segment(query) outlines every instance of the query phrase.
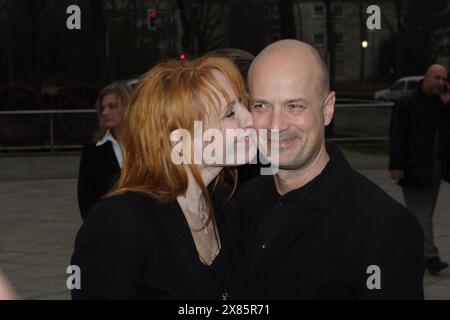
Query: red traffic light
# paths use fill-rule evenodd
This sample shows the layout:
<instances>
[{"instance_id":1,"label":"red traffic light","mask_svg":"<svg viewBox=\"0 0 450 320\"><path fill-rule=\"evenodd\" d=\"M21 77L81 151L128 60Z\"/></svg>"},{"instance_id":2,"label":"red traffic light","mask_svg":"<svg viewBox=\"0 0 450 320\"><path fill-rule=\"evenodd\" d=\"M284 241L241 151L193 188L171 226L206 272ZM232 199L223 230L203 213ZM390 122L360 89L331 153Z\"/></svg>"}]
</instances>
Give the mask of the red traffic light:
<instances>
[{"instance_id":1,"label":"red traffic light","mask_svg":"<svg viewBox=\"0 0 450 320\"><path fill-rule=\"evenodd\" d=\"M152 31L157 29L158 22L157 11L157 10L153 8L148 10L147 21L147 26L149 30L153 30Z\"/></svg>"}]
</instances>

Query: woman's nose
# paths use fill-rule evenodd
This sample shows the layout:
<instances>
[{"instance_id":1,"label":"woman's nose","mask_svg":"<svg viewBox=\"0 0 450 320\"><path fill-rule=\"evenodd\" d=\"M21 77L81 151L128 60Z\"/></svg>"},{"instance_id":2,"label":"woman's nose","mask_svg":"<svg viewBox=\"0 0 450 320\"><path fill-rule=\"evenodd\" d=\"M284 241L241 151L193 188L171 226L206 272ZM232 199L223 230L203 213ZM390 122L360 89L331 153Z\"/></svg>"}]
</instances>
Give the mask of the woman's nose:
<instances>
[{"instance_id":1,"label":"woman's nose","mask_svg":"<svg viewBox=\"0 0 450 320\"><path fill-rule=\"evenodd\" d=\"M246 129L249 128L253 128L253 118L250 112L244 107L242 107L242 109L240 113L240 125L241 127Z\"/></svg>"}]
</instances>

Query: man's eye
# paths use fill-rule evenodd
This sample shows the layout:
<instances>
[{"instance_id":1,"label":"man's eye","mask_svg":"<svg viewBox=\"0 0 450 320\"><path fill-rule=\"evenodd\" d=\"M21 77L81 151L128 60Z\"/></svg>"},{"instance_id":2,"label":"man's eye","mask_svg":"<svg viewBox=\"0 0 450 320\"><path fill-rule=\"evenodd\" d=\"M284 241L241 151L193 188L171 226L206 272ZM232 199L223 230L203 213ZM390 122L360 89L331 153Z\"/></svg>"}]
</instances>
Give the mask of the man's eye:
<instances>
[{"instance_id":1,"label":"man's eye","mask_svg":"<svg viewBox=\"0 0 450 320\"><path fill-rule=\"evenodd\" d=\"M289 108L292 110L299 110L304 108L304 106L299 104L293 104L289 105Z\"/></svg>"},{"instance_id":2,"label":"man's eye","mask_svg":"<svg viewBox=\"0 0 450 320\"><path fill-rule=\"evenodd\" d=\"M264 107L264 105L262 104L255 104L250 108L253 109L260 109Z\"/></svg>"}]
</instances>

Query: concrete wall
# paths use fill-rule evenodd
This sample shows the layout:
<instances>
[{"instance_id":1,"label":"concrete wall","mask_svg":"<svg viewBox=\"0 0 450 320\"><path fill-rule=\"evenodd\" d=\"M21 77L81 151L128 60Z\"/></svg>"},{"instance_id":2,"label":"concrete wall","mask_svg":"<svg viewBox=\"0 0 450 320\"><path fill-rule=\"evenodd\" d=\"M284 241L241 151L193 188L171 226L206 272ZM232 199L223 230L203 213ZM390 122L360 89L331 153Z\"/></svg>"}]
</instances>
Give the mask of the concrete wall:
<instances>
[{"instance_id":1,"label":"concrete wall","mask_svg":"<svg viewBox=\"0 0 450 320\"><path fill-rule=\"evenodd\" d=\"M58 179L77 178L80 159L80 153L75 153L73 154L61 154L51 155L47 154L37 155L23 155L19 156L15 155L0 155L0 181L25 180L48 179Z\"/></svg>"}]
</instances>

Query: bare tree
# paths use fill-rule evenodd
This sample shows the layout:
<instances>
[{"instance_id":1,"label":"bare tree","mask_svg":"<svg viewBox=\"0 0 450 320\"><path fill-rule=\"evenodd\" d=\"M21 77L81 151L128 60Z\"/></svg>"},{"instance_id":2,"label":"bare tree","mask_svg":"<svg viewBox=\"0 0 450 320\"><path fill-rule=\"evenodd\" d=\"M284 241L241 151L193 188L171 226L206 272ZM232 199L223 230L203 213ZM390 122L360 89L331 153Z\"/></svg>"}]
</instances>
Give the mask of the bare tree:
<instances>
[{"instance_id":1,"label":"bare tree","mask_svg":"<svg viewBox=\"0 0 450 320\"><path fill-rule=\"evenodd\" d=\"M334 89L335 83L335 46L334 23L332 13L332 0L325 0L326 14L326 32L327 46L328 64L330 80L330 85L332 89Z\"/></svg>"},{"instance_id":2,"label":"bare tree","mask_svg":"<svg viewBox=\"0 0 450 320\"><path fill-rule=\"evenodd\" d=\"M94 0L89 0L91 9L96 42L96 49L99 68L102 75L101 82L109 82L116 79L118 74L118 61L120 61L119 51L124 48L128 48L131 42L135 44L138 30L136 28L136 21L138 18L138 0L106 0L102 1ZM145 17L145 13L141 12L142 16ZM141 0L140 7L143 8ZM122 42L128 42L126 45Z\"/></svg>"},{"instance_id":3,"label":"bare tree","mask_svg":"<svg viewBox=\"0 0 450 320\"><path fill-rule=\"evenodd\" d=\"M7 62L8 84L13 85L15 81L15 68L14 57L15 57L14 50L15 47L14 42L14 29L12 23L13 23L13 19L12 0L0 0L0 25L5 24L6 28L5 27L6 32L7 44L6 49L7 47Z\"/></svg>"},{"instance_id":4,"label":"bare tree","mask_svg":"<svg viewBox=\"0 0 450 320\"><path fill-rule=\"evenodd\" d=\"M38 57L39 49L38 45L39 41L39 16L41 12L45 5L46 1L44 0L25 0L26 7L27 11L30 21L30 35L31 53L32 85L35 90L39 91L41 87L40 68Z\"/></svg>"},{"instance_id":5,"label":"bare tree","mask_svg":"<svg viewBox=\"0 0 450 320\"><path fill-rule=\"evenodd\" d=\"M109 78L107 74L107 68L106 53L105 48L106 26L104 14L103 9L102 2L97 0L89 0L92 15L92 19L93 27L95 33L96 45L96 53L100 77L102 82Z\"/></svg>"},{"instance_id":6,"label":"bare tree","mask_svg":"<svg viewBox=\"0 0 450 320\"><path fill-rule=\"evenodd\" d=\"M281 38L291 38L295 39L297 37L296 30L294 13L293 8L293 0L278 0L279 11L280 15L281 33Z\"/></svg>"},{"instance_id":7,"label":"bare tree","mask_svg":"<svg viewBox=\"0 0 450 320\"><path fill-rule=\"evenodd\" d=\"M223 19L227 3L223 1L191 0L175 0L180 12L180 16L182 27L182 45L183 49L192 55L196 56L202 53L221 46L225 43L225 31L220 29Z\"/></svg>"},{"instance_id":8,"label":"bare tree","mask_svg":"<svg viewBox=\"0 0 450 320\"><path fill-rule=\"evenodd\" d=\"M382 9L381 12L383 20L383 24L392 34L395 40L395 77L399 77L408 69L411 64L405 57L411 57L411 54L405 55L413 47L416 49L413 53L416 60L420 60L419 64L415 63L411 65L417 65L421 70L420 62L423 62L425 65L433 60L433 56L437 54L436 50L442 49L439 45L439 38L443 38L446 30L449 31L450 11L450 6L448 0L429 0L426 2L416 2L405 0L390 0L395 12L395 21L390 20ZM422 55L421 59L417 59L415 55ZM424 57L430 61L422 61ZM414 43L421 45L414 47Z\"/></svg>"}]
</instances>

